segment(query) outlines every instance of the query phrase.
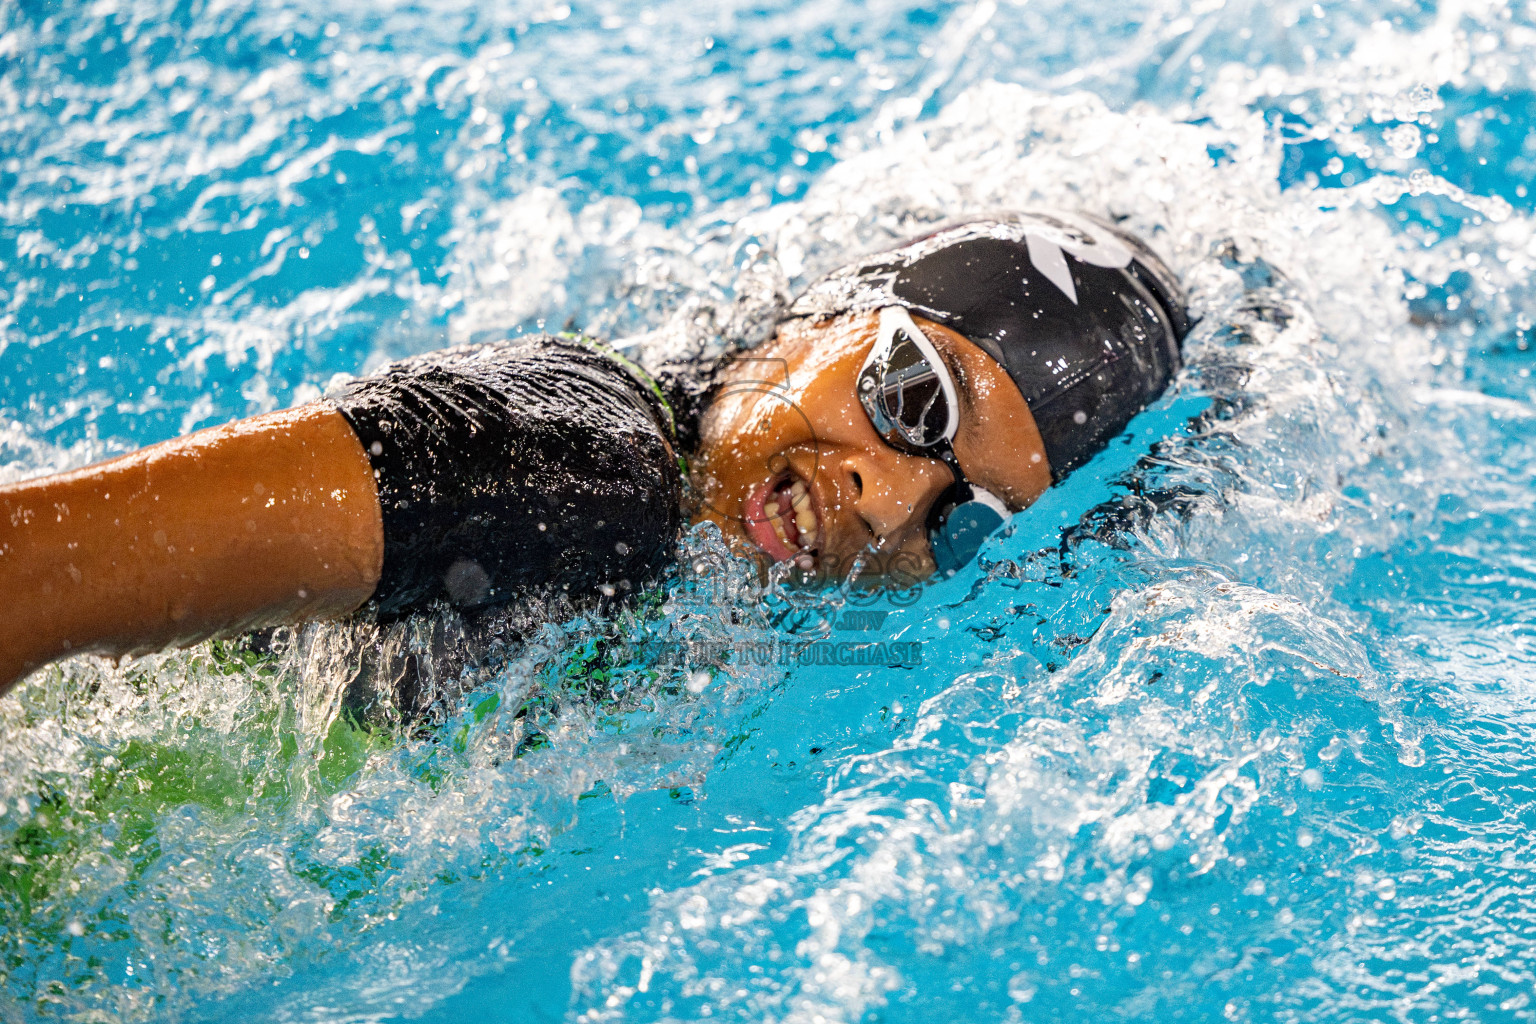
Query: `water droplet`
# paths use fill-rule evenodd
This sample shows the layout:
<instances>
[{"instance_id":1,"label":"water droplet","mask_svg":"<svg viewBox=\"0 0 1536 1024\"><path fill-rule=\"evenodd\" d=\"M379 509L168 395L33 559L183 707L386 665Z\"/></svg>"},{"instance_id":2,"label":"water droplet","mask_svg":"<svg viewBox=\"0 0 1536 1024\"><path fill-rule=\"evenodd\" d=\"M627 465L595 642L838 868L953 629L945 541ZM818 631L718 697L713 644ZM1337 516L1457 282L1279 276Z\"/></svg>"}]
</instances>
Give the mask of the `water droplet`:
<instances>
[{"instance_id":1,"label":"water droplet","mask_svg":"<svg viewBox=\"0 0 1536 1024\"><path fill-rule=\"evenodd\" d=\"M483 602L491 591L491 580L487 572L475 561L468 559L459 559L452 563L443 578L444 587L451 601L460 606L472 606Z\"/></svg>"},{"instance_id":2,"label":"water droplet","mask_svg":"<svg viewBox=\"0 0 1536 1024\"><path fill-rule=\"evenodd\" d=\"M1008 982L1008 994L1015 1002L1024 1003L1030 1002L1038 992L1038 987L1027 974L1018 974Z\"/></svg>"}]
</instances>

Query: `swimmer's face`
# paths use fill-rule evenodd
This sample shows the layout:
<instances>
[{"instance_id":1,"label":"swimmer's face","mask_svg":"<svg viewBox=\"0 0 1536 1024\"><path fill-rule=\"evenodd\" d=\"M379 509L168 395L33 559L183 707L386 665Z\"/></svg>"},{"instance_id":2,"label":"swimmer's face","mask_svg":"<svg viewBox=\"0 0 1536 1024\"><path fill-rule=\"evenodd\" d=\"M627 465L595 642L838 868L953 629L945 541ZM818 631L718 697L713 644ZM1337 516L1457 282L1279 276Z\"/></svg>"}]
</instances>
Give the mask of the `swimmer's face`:
<instances>
[{"instance_id":1,"label":"swimmer's face","mask_svg":"<svg viewBox=\"0 0 1536 1024\"><path fill-rule=\"evenodd\" d=\"M943 461L896 451L877 432L855 394L858 375L878 335L877 313L849 313L820 323L788 321L769 342L735 359L722 373L716 397L702 418L700 451L693 467L693 482L703 500L696 518L713 522L774 562L791 561L828 578L845 575L859 556L868 555L863 574L923 579L934 571L926 526L932 505L954 481ZM952 369L959 395L960 424L952 448L967 479L1004 500L1012 511L1029 506L1052 482L1037 424L1015 384L991 357L959 334L924 319L913 318Z\"/></svg>"}]
</instances>

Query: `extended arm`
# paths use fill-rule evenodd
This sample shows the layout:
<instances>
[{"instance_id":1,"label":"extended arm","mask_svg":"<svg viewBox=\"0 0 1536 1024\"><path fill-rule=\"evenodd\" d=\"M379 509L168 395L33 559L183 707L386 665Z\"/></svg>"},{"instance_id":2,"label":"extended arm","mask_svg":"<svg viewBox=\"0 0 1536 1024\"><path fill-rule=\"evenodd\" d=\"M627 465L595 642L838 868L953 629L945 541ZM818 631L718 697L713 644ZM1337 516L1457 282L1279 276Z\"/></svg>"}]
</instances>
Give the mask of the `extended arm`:
<instances>
[{"instance_id":1,"label":"extended arm","mask_svg":"<svg viewBox=\"0 0 1536 1024\"><path fill-rule=\"evenodd\" d=\"M26 672L71 653L134 654L272 624L344 614L367 602L379 580L383 557L381 513L369 460L348 421L331 406L318 404L247 419L153 446L79 471L0 488L0 593L8 606L0 616L0 695Z\"/></svg>"},{"instance_id":2,"label":"extended arm","mask_svg":"<svg viewBox=\"0 0 1536 1024\"><path fill-rule=\"evenodd\" d=\"M571 599L631 592L669 560L681 521L681 479L666 402L626 362L591 343L533 335L498 343L449 349L403 360L346 386L324 401L207 430L69 474L0 487L0 601L0 695L33 668L73 653L136 654L257 627L346 614L371 601L380 616L407 614L444 600L463 609L538 594Z\"/></svg>"}]
</instances>

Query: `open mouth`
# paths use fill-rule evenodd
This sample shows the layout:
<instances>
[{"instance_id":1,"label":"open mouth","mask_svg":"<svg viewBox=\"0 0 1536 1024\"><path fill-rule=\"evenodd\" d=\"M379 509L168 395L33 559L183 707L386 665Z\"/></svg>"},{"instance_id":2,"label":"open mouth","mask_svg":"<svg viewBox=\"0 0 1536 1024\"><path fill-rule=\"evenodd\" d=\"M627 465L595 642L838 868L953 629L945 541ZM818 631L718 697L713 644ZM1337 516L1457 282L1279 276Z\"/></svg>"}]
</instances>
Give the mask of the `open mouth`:
<instances>
[{"instance_id":1,"label":"open mouth","mask_svg":"<svg viewBox=\"0 0 1536 1024\"><path fill-rule=\"evenodd\" d=\"M744 525L749 538L776 562L794 560L808 569L819 549L822 539L822 522L812 495L805 482L790 471L769 481L752 492L744 503Z\"/></svg>"}]
</instances>

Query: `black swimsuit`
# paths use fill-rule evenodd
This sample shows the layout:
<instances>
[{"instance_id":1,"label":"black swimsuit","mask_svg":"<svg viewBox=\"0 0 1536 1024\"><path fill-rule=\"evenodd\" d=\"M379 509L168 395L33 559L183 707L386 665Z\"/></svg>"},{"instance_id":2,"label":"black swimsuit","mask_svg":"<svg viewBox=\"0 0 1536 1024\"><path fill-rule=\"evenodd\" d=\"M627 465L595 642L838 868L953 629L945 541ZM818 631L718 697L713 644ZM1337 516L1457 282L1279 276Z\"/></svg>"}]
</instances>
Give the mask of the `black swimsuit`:
<instances>
[{"instance_id":1,"label":"black swimsuit","mask_svg":"<svg viewBox=\"0 0 1536 1024\"><path fill-rule=\"evenodd\" d=\"M357 433L374 469L383 516L385 560L373 602L383 618L406 614L442 598L463 609L505 602L515 597L563 592L574 596L631 590L653 576L671 557L682 523L678 430L670 406L654 379L610 350L584 340L535 335L496 343L451 348L396 362L328 397Z\"/></svg>"}]
</instances>

